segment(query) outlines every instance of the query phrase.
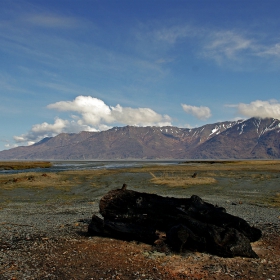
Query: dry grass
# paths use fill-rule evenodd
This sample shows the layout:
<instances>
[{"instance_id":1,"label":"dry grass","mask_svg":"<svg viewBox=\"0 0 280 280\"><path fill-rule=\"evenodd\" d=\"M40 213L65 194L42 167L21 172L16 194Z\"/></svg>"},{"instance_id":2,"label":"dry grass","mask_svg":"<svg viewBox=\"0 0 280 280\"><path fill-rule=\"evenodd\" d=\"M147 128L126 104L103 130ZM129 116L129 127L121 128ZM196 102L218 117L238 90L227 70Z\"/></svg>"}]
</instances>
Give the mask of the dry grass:
<instances>
[{"instance_id":1,"label":"dry grass","mask_svg":"<svg viewBox=\"0 0 280 280\"><path fill-rule=\"evenodd\" d=\"M48 187L53 187L63 189L70 187L76 183L70 180L65 176L61 174L51 173L47 173L27 172L29 173L10 174L0 175L0 189L4 189L6 190L16 188L33 188L42 189Z\"/></svg>"},{"instance_id":2,"label":"dry grass","mask_svg":"<svg viewBox=\"0 0 280 280\"><path fill-rule=\"evenodd\" d=\"M280 193L276 193L272 200L272 206L279 207L280 207ZM280 214L279 217L280 219Z\"/></svg>"},{"instance_id":3,"label":"dry grass","mask_svg":"<svg viewBox=\"0 0 280 280\"><path fill-rule=\"evenodd\" d=\"M261 166L270 165L278 165L278 166L280 165L280 161L278 160L248 160L244 161L237 161L227 162L234 165L254 165L252 166L259 165L263 165Z\"/></svg>"},{"instance_id":4,"label":"dry grass","mask_svg":"<svg viewBox=\"0 0 280 280\"><path fill-rule=\"evenodd\" d=\"M205 160L199 161L201 160L198 160L194 161L187 161L183 163L188 164L192 164L209 165L215 165L219 164L226 165L276 165L274 164L279 165L280 163L280 161L278 160Z\"/></svg>"},{"instance_id":5,"label":"dry grass","mask_svg":"<svg viewBox=\"0 0 280 280\"><path fill-rule=\"evenodd\" d=\"M280 160L265 160L231 161L216 161L190 161L175 165L168 165L164 166L156 165L144 166L140 168L132 168L122 169L122 171L130 172L134 173L145 172L149 173L150 172L191 172L208 171L214 172L221 171L226 171L226 172L230 171L234 172L239 171L260 171L258 172L267 171L279 173L280 169Z\"/></svg>"},{"instance_id":6,"label":"dry grass","mask_svg":"<svg viewBox=\"0 0 280 280\"><path fill-rule=\"evenodd\" d=\"M181 174L175 173L164 173L157 177L154 173L150 172L151 176L154 177L150 180L155 184L163 185L167 185L171 187L187 187L193 185L216 184L215 183L217 182L215 178L209 177L196 177L194 178L190 175Z\"/></svg>"},{"instance_id":7,"label":"dry grass","mask_svg":"<svg viewBox=\"0 0 280 280\"><path fill-rule=\"evenodd\" d=\"M217 161L210 163L159 165L150 165L141 167L116 169L82 170L65 171L56 173L28 172L16 174L0 174L0 191L9 190L19 188L26 188L43 189L48 187L63 190L68 190L73 187L86 186L88 187L99 188L105 185L110 186L112 185L117 186L115 182L119 182L120 187L124 181L132 185L139 184L133 178L135 177L145 181L143 184L150 183L154 185L183 188L202 185L209 185L209 190L211 184L215 184L214 189L219 185L216 180L222 178L246 180L255 180L251 183L257 183L279 178L280 170L280 161L243 161L221 162ZM280 193L272 195L268 194L264 197L266 205L280 207ZM228 184L235 184L236 180L228 181ZM192 179L192 175L197 171L197 177ZM143 177L139 176L139 173L143 173ZM124 178L122 174L126 174Z\"/></svg>"},{"instance_id":8,"label":"dry grass","mask_svg":"<svg viewBox=\"0 0 280 280\"><path fill-rule=\"evenodd\" d=\"M0 169L9 170L18 170L36 168L48 168L52 166L53 165L49 162L45 161L3 161L1 162L0 163Z\"/></svg>"},{"instance_id":9,"label":"dry grass","mask_svg":"<svg viewBox=\"0 0 280 280\"><path fill-rule=\"evenodd\" d=\"M17 188L27 188L42 189L50 187L58 189L68 189L72 187L83 183L92 181L91 186L93 187L97 187L97 183L94 183L95 179L109 174L113 174L120 171L102 170L76 170L72 171L67 171L55 173L56 172L41 173L43 172L27 172L15 174L0 174L0 190L7 190Z\"/></svg>"}]
</instances>

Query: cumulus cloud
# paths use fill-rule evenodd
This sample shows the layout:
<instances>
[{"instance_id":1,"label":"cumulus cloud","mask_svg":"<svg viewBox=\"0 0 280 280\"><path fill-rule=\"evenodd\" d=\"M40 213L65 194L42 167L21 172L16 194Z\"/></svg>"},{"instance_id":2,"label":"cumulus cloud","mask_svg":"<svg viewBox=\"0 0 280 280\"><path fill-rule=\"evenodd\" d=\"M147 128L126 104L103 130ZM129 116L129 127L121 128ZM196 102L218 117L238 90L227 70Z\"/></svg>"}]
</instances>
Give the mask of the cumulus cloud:
<instances>
[{"instance_id":1,"label":"cumulus cloud","mask_svg":"<svg viewBox=\"0 0 280 280\"><path fill-rule=\"evenodd\" d=\"M128 107L122 108L119 104L115 107L111 107L111 114L115 121L125 124L132 125L137 125L148 126L155 125L160 126L171 125L170 120L171 122L171 118L167 115L162 116L151 109L149 108L132 108Z\"/></svg>"},{"instance_id":2,"label":"cumulus cloud","mask_svg":"<svg viewBox=\"0 0 280 280\"><path fill-rule=\"evenodd\" d=\"M276 100L267 100L269 101L256 100L248 104L242 103L240 103L236 105L232 105L229 107L236 107L239 113L247 117L252 117L269 118L273 118L280 119L280 103Z\"/></svg>"},{"instance_id":3,"label":"cumulus cloud","mask_svg":"<svg viewBox=\"0 0 280 280\"><path fill-rule=\"evenodd\" d=\"M205 120L211 117L211 112L210 108L204 106L196 107L198 106L193 106L185 104L181 104L182 107L184 111L188 114L190 114L201 120Z\"/></svg>"},{"instance_id":4,"label":"cumulus cloud","mask_svg":"<svg viewBox=\"0 0 280 280\"><path fill-rule=\"evenodd\" d=\"M14 136L15 143L26 143L30 145L35 143L46 137L54 136L65 131L67 133L85 131L97 131L108 130L114 125L118 125L151 126L166 126L171 125L171 118L167 115L161 115L149 108L140 108L122 107L119 103L115 106L109 106L99 99L89 96L78 96L72 101L62 101L47 105L47 108L65 112L71 112L70 119L66 119L56 118L53 124L50 124L46 122L33 125L30 131L25 134Z\"/></svg>"},{"instance_id":5,"label":"cumulus cloud","mask_svg":"<svg viewBox=\"0 0 280 280\"><path fill-rule=\"evenodd\" d=\"M46 137L51 137L63 132L69 133L73 132L88 131L95 131L97 130L89 126L83 124L78 121L80 120L74 121L76 120L65 120L58 118L56 118L53 124L50 124L46 122L40 124L36 124L32 126L31 130L24 134L18 136L14 136L14 138L15 142L19 144L20 143L24 144L31 145L37 142Z\"/></svg>"},{"instance_id":6,"label":"cumulus cloud","mask_svg":"<svg viewBox=\"0 0 280 280\"><path fill-rule=\"evenodd\" d=\"M0 141L1 142L5 143L4 146L4 147L8 149L13 148L18 146L15 144L11 144L9 141L9 140L1 138Z\"/></svg>"},{"instance_id":7,"label":"cumulus cloud","mask_svg":"<svg viewBox=\"0 0 280 280\"><path fill-rule=\"evenodd\" d=\"M170 125L171 119L170 117L166 115L162 116L149 108L139 108L123 107L118 104L115 107L106 105L102 100L89 96L78 96L72 101L62 101L52 104L48 105L48 108L57 110L62 111L69 111L81 114L81 121L82 123L94 126L98 128L102 125L107 124L112 124L117 123L129 125L149 126L154 125L162 126L165 125Z\"/></svg>"},{"instance_id":8,"label":"cumulus cloud","mask_svg":"<svg viewBox=\"0 0 280 280\"><path fill-rule=\"evenodd\" d=\"M68 123L69 122L58 118L57 117L54 124L49 124L45 122L41 124L37 124L32 127L32 131L36 133L41 132L45 133L48 132L59 133Z\"/></svg>"},{"instance_id":9,"label":"cumulus cloud","mask_svg":"<svg viewBox=\"0 0 280 280\"><path fill-rule=\"evenodd\" d=\"M45 122L41 124L37 124L33 125L31 129L28 133L20 135L21 136L14 136L14 140L18 143L29 142L28 144L32 144L39 138L44 137L51 136L54 134L60 133L67 124L68 121L67 121L57 118L54 123L55 124L49 124Z\"/></svg>"},{"instance_id":10,"label":"cumulus cloud","mask_svg":"<svg viewBox=\"0 0 280 280\"><path fill-rule=\"evenodd\" d=\"M78 96L72 101L63 101L57 102L53 104L48 105L47 108L51 109L55 109L59 111L66 111L75 112L81 114L82 118L84 122L90 125L96 126L102 122L109 123L113 121L111 114L111 110L109 106L105 104L102 100L88 96Z\"/></svg>"}]
</instances>

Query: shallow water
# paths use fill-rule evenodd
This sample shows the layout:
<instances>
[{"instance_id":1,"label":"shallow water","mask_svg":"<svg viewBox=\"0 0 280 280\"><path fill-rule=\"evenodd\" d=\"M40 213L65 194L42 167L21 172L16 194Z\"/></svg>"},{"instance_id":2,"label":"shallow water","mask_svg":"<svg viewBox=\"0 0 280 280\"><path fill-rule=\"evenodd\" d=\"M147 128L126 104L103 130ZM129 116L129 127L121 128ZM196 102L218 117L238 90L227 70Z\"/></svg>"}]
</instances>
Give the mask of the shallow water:
<instances>
[{"instance_id":1,"label":"shallow water","mask_svg":"<svg viewBox=\"0 0 280 280\"><path fill-rule=\"evenodd\" d=\"M168 161L51 161L53 167L47 168L36 168L32 169L12 170L0 170L0 174L16 174L26 172L45 172L43 173L52 172L57 172L73 170L89 170L94 169L92 170L103 169L113 169L124 168L139 167L153 165L167 165L177 164L184 161L177 161L172 160Z\"/></svg>"}]
</instances>

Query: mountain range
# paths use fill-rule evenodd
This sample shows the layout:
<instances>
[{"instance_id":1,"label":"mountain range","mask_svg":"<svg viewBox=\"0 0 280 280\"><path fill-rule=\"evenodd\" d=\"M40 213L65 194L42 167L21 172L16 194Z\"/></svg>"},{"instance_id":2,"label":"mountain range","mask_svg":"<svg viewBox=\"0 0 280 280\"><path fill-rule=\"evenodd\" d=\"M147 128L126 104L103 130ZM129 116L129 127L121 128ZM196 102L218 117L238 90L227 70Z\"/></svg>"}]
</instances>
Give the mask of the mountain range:
<instances>
[{"instance_id":1,"label":"mountain range","mask_svg":"<svg viewBox=\"0 0 280 280\"><path fill-rule=\"evenodd\" d=\"M62 133L54 137L48 137L30 146L22 146L14 148L8 150L0 151L0 159L9 160L15 159L26 160L34 160L38 159L51 160L106 160L129 159L275 159L280 158L280 120L271 118L264 119L256 118L251 118L247 120L228 121L209 124L196 128L180 128L171 126L161 127L137 127L133 126L115 127L105 131L98 132Z\"/></svg>"}]
</instances>

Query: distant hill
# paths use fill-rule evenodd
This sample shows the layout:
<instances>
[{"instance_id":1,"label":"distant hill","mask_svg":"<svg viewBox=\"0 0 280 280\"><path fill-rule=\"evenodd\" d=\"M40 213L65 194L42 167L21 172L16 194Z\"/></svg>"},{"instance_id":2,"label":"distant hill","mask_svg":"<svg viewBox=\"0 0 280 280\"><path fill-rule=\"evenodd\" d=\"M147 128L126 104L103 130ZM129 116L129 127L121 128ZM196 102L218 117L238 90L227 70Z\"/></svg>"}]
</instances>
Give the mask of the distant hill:
<instances>
[{"instance_id":1,"label":"distant hill","mask_svg":"<svg viewBox=\"0 0 280 280\"><path fill-rule=\"evenodd\" d=\"M66 134L68 133L62 133L54 137L48 137L33 145L29 146L23 146L0 152L0 159L26 159L30 160L39 159L60 160L107 159L223 159L273 159L280 158L280 121L272 118L264 119L253 118L246 120L242 120L231 122L228 121L205 125L201 127L192 129L174 127L170 126L164 127L136 127L132 126L120 127L115 127L106 131L98 132L85 132Z\"/></svg>"}]
</instances>

